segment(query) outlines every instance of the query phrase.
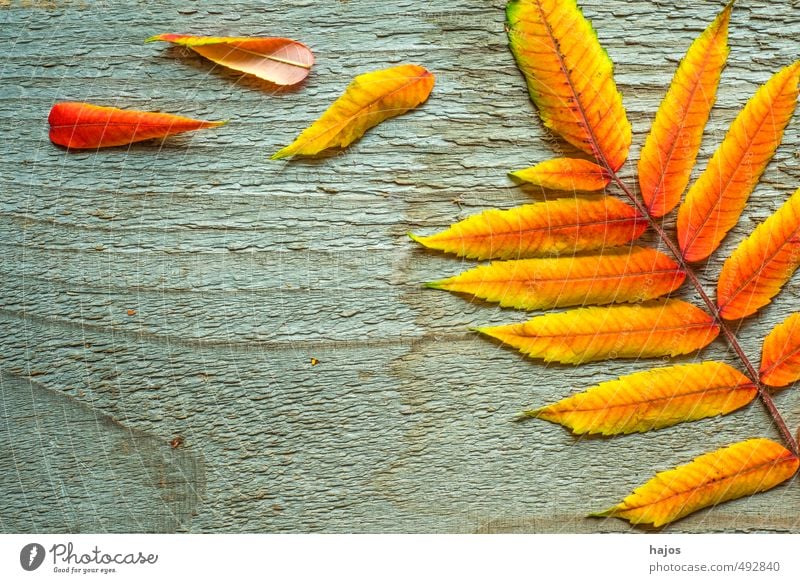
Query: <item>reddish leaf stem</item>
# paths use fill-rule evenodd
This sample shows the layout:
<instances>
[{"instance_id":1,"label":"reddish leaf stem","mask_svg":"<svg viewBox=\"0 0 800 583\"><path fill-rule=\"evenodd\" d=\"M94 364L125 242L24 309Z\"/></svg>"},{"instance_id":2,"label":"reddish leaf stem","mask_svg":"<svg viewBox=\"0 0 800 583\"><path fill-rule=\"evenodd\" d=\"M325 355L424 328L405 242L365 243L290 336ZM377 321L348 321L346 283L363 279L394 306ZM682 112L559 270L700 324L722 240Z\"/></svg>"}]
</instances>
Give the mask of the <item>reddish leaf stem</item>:
<instances>
[{"instance_id":1,"label":"reddish leaf stem","mask_svg":"<svg viewBox=\"0 0 800 583\"><path fill-rule=\"evenodd\" d=\"M765 386L761 382L758 372L745 353L735 334L726 321L721 318L717 305L708 295L693 269L688 265L679 249L667 234L659 223L652 216L644 204L637 198L633 192L610 167L605 160L601 160L612 179L634 205L639 213L645 218L663 243L673 255L718 324L723 335L728 343L744 366L758 390L758 394L784 441L795 456L799 456L800 452L797 441L788 427Z\"/></svg>"}]
</instances>

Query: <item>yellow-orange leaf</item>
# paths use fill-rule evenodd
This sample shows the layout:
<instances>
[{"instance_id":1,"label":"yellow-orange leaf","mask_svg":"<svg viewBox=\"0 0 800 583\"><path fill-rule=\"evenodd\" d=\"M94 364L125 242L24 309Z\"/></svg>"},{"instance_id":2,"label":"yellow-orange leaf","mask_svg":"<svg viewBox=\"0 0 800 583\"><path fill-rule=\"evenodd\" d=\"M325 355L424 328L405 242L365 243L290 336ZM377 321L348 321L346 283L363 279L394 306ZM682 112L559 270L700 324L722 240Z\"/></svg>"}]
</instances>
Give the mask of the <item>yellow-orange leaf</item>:
<instances>
[{"instance_id":1,"label":"yellow-orange leaf","mask_svg":"<svg viewBox=\"0 0 800 583\"><path fill-rule=\"evenodd\" d=\"M454 224L445 231L427 237L410 235L412 239L429 248L476 259L498 258L503 259L559 254L572 254L579 251L590 251L623 244L639 237L646 229L647 220L636 213L635 209L613 197L581 198L577 197L551 200L504 210L491 209Z\"/></svg>"},{"instance_id":2,"label":"yellow-orange leaf","mask_svg":"<svg viewBox=\"0 0 800 583\"><path fill-rule=\"evenodd\" d=\"M723 264L717 287L717 299L721 317L730 320L738 319L752 314L769 303L800 265L800 188L779 209L752 232Z\"/></svg>"},{"instance_id":3,"label":"yellow-orange leaf","mask_svg":"<svg viewBox=\"0 0 800 583\"><path fill-rule=\"evenodd\" d=\"M481 328L477 331L518 349L527 356L569 364L612 358L637 358L686 354L706 346L719 334L719 328L712 317L699 308L680 300L671 299L664 301L653 301L631 306L590 307L539 316L524 323Z\"/></svg>"},{"instance_id":4,"label":"yellow-orange leaf","mask_svg":"<svg viewBox=\"0 0 800 583\"><path fill-rule=\"evenodd\" d=\"M151 37L145 42L160 41L169 42L188 47L208 59L223 66L259 77L277 85L294 85L306 78L314 62L314 58L310 49L302 43L287 38L265 37L217 37L167 33Z\"/></svg>"},{"instance_id":5,"label":"yellow-orange leaf","mask_svg":"<svg viewBox=\"0 0 800 583\"><path fill-rule=\"evenodd\" d=\"M590 304L633 302L657 298L678 288L684 282L685 274L673 260L653 248L608 248L599 255L532 259L497 262L479 266L454 277L427 284L431 288L469 294L508 307L530 310Z\"/></svg>"},{"instance_id":6,"label":"yellow-orange leaf","mask_svg":"<svg viewBox=\"0 0 800 583\"><path fill-rule=\"evenodd\" d=\"M760 371L760 378L763 383L775 387L782 387L791 384L800 379L800 313L794 313L783 322L775 327L765 339L763 344Z\"/></svg>"},{"instance_id":7,"label":"yellow-orange leaf","mask_svg":"<svg viewBox=\"0 0 800 583\"><path fill-rule=\"evenodd\" d=\"M566 426L576 434L598 434L609 435L648 431L684 422L728 413L744 406L755 398L758 390L751 380L735 369L722 362L704 362L650 370L624 376L616 380L605 382L546 407L524 412L525 416L543 419Z\"/></svg>"},{"instance_id":8,"label":"yellow-orange leaf","mask_svg":"<svg viewBox=\"0 0 800 583\"><path fill-rule=\"evenodd\" d=\"M328 109L321 117L299 135L294 142L273 155L272 160L297 155L312 155L332 147L345 147L360 137L370 128L385 120L402 114L426 101L434 85L434 76L423 67L410 63L360 75L354 78L343 94Z\"/></svg>"},{"instance_id":9,"label":"yellow-orange leaf","mask_svg":"<svg viewBox=\"0 0 800 583\"><path fill-rule=\"evenodd\" d=\"M603 168L587 160L567 158L557 158L549 161L542 162L532 167L510 173L510 175L520 180L550 189L572 191L594 191L601 190L609 184L611 179Z\"/></svg>"},{"instance_id":10,"label":"yellow-orange leaf","mask_svg":"<svg viewBox=\"0 0 800 583\"><path fill-rule=\"evenodd\" d=\"M626 519L633 524L652 524L655 528L667 524L705 507L768 490L792 477L797 471L800 462L789 450L769 439L757 438L737 443L698 457L691 462L671 470L658 473L617 505L605 511L591 516L608 516Z\"/></svg>"},{"instance_id":11,"label":"yellow-orange leaf","mask_svg":"<svg viewBox=\"0 0 800 583\"><path fill-rule=\"evenodd\" d=\"M714 102L721 73L729 51L727 43L729 21L733 2L731 1L708 28L692 44L676 72L669 89L656 115L653 125L642 150L638 166L641 195L651 215L658 217L665 215L677 205L688 183L699 149L704 129Z\"/></svg>"},{"instance_id":12,"label":"yellow-orange leaf","mask_svg":"<svg viewBox=\"0 0 800 583\"><path fill-rule=\"evenodd\" d=\"M574 0L510 0L506 9L509 44L518 66L525 76L531 98L538 108L544 124L573 145L615 170L619 169L626 160L631 142L631 128L624 109L621 96L614 82L612 62L601 46L591 25L585 18Z\"/></svg>"},{"instance_id":13,"label":"yellow-orange leaf","mask_svg":"<svg viewBox=\"0 0 800 583\"><path fill-rule=\"evenodd\" d=\"M749 196L782 139L783 133L795 109L800 79L800 60L780 71L758 90L732 124L724 140L713 156L706 169L688 191L686 199L679 209L677 223L678 239L684 258L688 261L700 261L710 256L730 229L736 224Z\"/></svg>"}]
</instances>

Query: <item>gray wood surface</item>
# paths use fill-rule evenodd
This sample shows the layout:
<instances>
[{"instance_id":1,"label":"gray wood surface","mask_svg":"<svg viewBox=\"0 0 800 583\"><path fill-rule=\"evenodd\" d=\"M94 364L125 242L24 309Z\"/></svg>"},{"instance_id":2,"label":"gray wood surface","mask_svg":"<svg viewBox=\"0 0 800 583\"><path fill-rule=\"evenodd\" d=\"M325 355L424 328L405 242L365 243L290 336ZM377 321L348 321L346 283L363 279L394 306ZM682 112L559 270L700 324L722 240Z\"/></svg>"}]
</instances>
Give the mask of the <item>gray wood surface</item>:
<instances>
[{"instance_id":1,"label":"gray wood surface","mask_svg":"<svg viewBox=\"0 0 800 583\"><path fill-rule=\"evenodd\" d=\"M547 403L591 384L658 363L612 362L573 367L545 366L470 334L468 326L525 320L524 314L419 287L423 281L457 273L473 263L422 251L404 236L407 231L430 233L486 207L509 207L542 197L541 191L515 186L505 174L565 149L541 127L505 42L503 1L375 2L371 0L243 2L0 1L0 115L5 131L0 146L0 532L562 532L633 531L625 522L582 518L615 502L653 473L735 440L777 434L758 403L731 416L615 439L578 439L546 422L511 423L520 408ZM717 2L642 0L581 1L616 65L617 77L635 132L632 162L683 50L722 6ZM325 109L355 74L403 62L420 62L436 74L436 88L424 107L376 127L349 149L310 160L272 162L267 159ZM701 157L704 162L745 100L773 72L798 58L798 2L738 1L732 21L732 50ZM86 153L68 153L47 141L47 112L57 100L76 100L231 121L226 127L146 144ZM157 32L290 36L312 46L318 62L300 90L276 92L258 81L225 71L182 49L141 42ZM694 514L668 531L800 531L800 489L795 481L764 494ZM795 119L739 226L703 272L709 282L736 242L800 185L800 120ZM774 303L741 327L744 347L757 360L762 336L796 307L800 291L795 278ZM792 388L775 396L791 427L800 426L800 395ZM701 354L680 359L731 358L719 340Z\"/></svg>"}]
</instances>

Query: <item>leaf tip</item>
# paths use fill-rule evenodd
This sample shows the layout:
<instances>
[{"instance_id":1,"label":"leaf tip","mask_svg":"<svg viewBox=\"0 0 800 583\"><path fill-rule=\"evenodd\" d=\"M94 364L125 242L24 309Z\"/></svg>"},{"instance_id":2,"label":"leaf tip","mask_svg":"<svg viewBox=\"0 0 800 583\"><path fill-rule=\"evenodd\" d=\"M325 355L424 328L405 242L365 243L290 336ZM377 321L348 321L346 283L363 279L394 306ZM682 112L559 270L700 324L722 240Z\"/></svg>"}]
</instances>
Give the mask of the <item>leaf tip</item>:
<instances>
[{"instance_id":1,"label":"leaf tip","mask_svg":"<svg viewBox=\"0 0 800 583\"><path fill-rule=\"evenodd\" d=\"M441 290L446 290L445 284L445 280L438 280L436 281L425 282L423 285L425 288Z\"/></svg>"},{"instance_id":2,"label":"leaf tip","mask_svg":"<svg viewBox=\"0 0 800 583\"><path fill-rule=\"evenodd\" d=\"M511 171L506 174L512 179L516 181L522 182L526 182L524 178L520 175L522 171L520 170L514 170L516 171Z\"/></svg>"},{"instance_id":3,"label":"leaf tip","mask_svg":"<svg viewBox=\"0 0 800 583\"><path fill-rule=\"evenodd\" d=\"M159 34L151 36L144 40L144 43L148 43L161 41L163 36L163 34Z\"/></svg>"},{"instance_id":4,"label":"leaf tip","mask_svg":"<svg viewBox=\"0 0 800 583\"><path fill-rule=\"evenodd\" d=\"M424 238L425 240L426 238L427 237L417 235L413 233L409 232L405 234L413 241L425 246Z\"/></svg>"},{"instance_id":5,"label":"leaf tip","mask_svg":"<svg viewBox=\"0 0 800 583\"><path fill-rule=\"evenodd\" d=\"M287 148L283 148L270 156L270 160L278 160L286 157L290 155L287 151Z\"/></svg>"},{"instance_id":6,"label":"leaf tip","mask_svg":"<svg viewBox=\"0 0 800 583\"><path fill-rule=\"evenodd\" d=\"M517 413L512 419L513 422L520 422L529 419L538 417L538 415L541 409L536 409L532 410L524 410Z\"/></svg>"},{"instance_id":7,"label":"leaf tip","mask_svg":"<svg viewBox=\"0 0 800 583\"><path fill-rule=\"evenodd\" d=\"M613 506L605 510L588 514L586 518L604 518L611 517L615 516L618 506Z\"/></svg>"}]
</instances>

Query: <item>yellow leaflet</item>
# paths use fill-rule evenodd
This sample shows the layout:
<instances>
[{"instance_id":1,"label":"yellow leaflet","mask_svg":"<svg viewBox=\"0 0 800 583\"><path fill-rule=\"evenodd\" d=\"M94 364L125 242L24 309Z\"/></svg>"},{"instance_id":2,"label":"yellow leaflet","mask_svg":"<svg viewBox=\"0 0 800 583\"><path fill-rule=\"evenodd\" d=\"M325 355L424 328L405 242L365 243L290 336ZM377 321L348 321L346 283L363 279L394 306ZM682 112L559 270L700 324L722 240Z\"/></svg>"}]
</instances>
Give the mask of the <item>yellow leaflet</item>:
<instances>
[{"instance_id":1,"label":"yellow leaflet","mask_svg":"<svg viewBox=\"0 0 800 583\"><path fill-rule=\"evenodd\" d=\"M613 78L613 65L607 53L603 50L591 25L585 18L574 0L512 0L507 5L506 12L509 44L518 66L525 76L531 98L536 105L545 125L581 150L596 157L599 163L617 171L626 160L631 142L631 128Z\"/></svg>"},{"instance_id":2,"label":"yellow leaflet","mask_svg":"<svg viewBox=\"0 0 800 583\"><path fill-rule=\"evenodd\" d=\"M518 349L527 356L568 364L578 364L589 361L613 358L638 358L686 354L704 347L716 338L720 329L712 317L699 308L680 300L652 301L637 305L581 308L537 317L524 323L482 328L477 331Z\"/></svg>"},{"instance_id":3,"label":"yellow leaflet","mask_svg":"<svg viewBox=\"0 0 800 583\"><path fill-rule=\"evenodd\" d=\"M599 255L558 257L497 262L480 266L453 277L427 284L428 287L469 294L506 307L534 310L578 305L635 302L656 298L671 292L683 283L685 274L672 259L654 249L637 247L604 249Z\"/></svg>"},{"instance_id":4,"label":"yellow leaflet","mask_svg":"<svg viewBox=\"0 0 800 583\"><path fill-rule=\"evenodd\" d=\"M751 380L725 363L714 361L655 369L623 376L616 380L605 382L546 407L524 412L526 417L534 417L561 424L578 434L597 434L610 435L649 431L688 421L729 413L750 403L756 397L757 389Z\"/></svg>"},{"instance_id":5,"label":"yellow leaflet","mask_svg":"<svg viewBox=\"0 0 800 583\"><path fill-rule=\"evenodd\" d=\"M513 177L548 189L570 191L596 191L604 189L610 182L610 177L604 169L596 164L586 160L566 158L556 158L538 164L532 167L510 173Z\"/></svg>"},{"instance_id":6,"label":"yellow leaflet","mask_svg":"<svg viewBox=\"0 0 800 583\"><path fill-rule=\"evenodd\" d=\"M798 458L782 446L768 439L759 438L745 441L700 456L691 462L668 471L660 472L617 505L603 512L591 515L600 517L607 516L622 518L634 524L652 524L655 528L667 524L703 508L770 489L793 476L798 468Z\"/></svg>"},{"instance_id":7,"label":"yellow leaflet","mask_svg":"<svg viewBox=\"0 0 800 583\"><path fill-rule=\"evenodd\" d=\"M658 217L665 215L677 205L688 183L701 142L704 129L715 100L720 77L729 52L727 41L730 16L733 5L732 0L707 29L693 43L684 57L660 106L641 153L638 168L641 195L651 215Z\"/></svg>"},{"instance_id":8,"label":"yellow leaflet","mask_svg":"<svg viewBox=\"0 0 800 583\"><path fill-rule=\"evenodd\" d=\"M434 76L422 66L407 64L357 76L346 89L344 94L336 100L320 118L300 134L294 142L273 155L272 160L297 155L312 155L332 147L345 147L360 137L370 128L387 119L400 115L422 103L427 99L434 85Z\"/></svg>"},{"instance_id":9,"label":"yellow leaflet","mask_svg":"<svg viewBox=\"0 0 800 583\"><path fill-rule=\"evenodd\" d=\"M560 254L570 254L580 251L594 250L621 245L639 237L647 227L647 220L637 214L635 209L613 197L591 198L572 197L525 205L507 210L490 209L461 221L442 232L429 236L410 235L412 239L426 247L470 258L481 259L497 258L504 259Z\"/></svg>"}]
</instances>

